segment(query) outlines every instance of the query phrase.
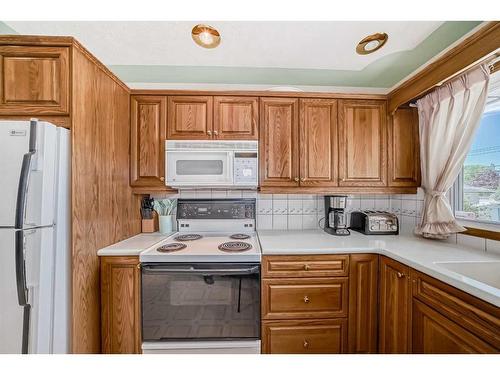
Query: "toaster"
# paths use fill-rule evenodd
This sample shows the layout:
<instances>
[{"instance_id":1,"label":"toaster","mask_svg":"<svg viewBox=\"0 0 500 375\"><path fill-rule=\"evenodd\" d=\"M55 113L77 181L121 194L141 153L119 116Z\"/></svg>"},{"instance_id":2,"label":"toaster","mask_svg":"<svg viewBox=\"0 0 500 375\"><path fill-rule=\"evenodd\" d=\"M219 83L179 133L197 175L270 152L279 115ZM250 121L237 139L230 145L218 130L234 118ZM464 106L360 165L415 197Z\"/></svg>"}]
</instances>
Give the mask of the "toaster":
<instances>
[{"instance_id":1,"label":"toaster","mask_svg":"<svg viewBox=\"0 0 500 375\"><path fill-rule=\"evenodd\" d=\"M364 234L376 234L380 235L395 234L399 234L399 228L398 219L396 215L385 211L365 210L355 211L351 213L350 222L350 229L357 231Z\"/></svg>"}]
</instances>

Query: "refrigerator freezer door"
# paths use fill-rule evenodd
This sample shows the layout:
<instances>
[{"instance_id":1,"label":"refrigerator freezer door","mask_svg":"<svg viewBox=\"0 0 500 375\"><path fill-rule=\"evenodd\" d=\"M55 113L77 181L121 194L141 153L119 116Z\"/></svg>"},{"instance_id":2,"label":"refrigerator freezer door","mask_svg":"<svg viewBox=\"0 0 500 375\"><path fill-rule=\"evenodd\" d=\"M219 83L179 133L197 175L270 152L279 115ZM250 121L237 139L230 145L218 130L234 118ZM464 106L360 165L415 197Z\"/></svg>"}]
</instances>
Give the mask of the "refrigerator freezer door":
<instances>
[{"instance_id":1,"label":"refrigerator freezer door","mask_svg":"<svg viewBox=\"0 0 500 375\"><path fill-rule=\"evenodd\" d=\"M0 121L0 175L2 179L0 186L0 227L14 227L15 215L19 180L22 162L24 154L28 152L29 148L30 126L30 121Z\"/></svg>"},{"instance_id":2,"label":"refrigerator freezer door","mask_svg":"<svg viewBox=\"0 0 500 375\"><path fill-rule=\"evenodd\" d=\"M54 244L54 228L47 228L19 231L8 229L0 229L0 242L3 246L0 250L0 297L2 301L2 307L0 311L0 353L22 353L23 336L27 344L27 353L52 353L53 329L54 290L54 263L55 259ZM23 308L19 304L18 287L19 277L16 273L16 236L21 233L22 255L22 265L25 270L24 280L21 281L27 288L27 303L30 307L30 315L29 326L23 329Z\"/></svg>"}]
</instances>

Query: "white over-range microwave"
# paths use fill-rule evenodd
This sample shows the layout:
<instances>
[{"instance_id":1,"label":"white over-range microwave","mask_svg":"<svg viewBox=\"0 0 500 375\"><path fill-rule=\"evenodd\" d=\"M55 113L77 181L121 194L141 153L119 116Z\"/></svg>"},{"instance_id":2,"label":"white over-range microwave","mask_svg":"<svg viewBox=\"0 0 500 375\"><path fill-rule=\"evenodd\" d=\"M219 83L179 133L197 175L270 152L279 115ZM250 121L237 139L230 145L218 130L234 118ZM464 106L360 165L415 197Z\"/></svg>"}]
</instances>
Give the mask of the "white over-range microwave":
<instances>
[{"instance_id":1,"label":"white over-range microwave","mask_svg":"<svg viewBox=\"0 0 500 375\"><path fill-rule=\"evenodd\" d=\"M166 159L166 185L175 188L211 188L256 189L258 184L258 141L207 141L185 140L167 140L165 145Z\"/></svg>"}]
</instances>

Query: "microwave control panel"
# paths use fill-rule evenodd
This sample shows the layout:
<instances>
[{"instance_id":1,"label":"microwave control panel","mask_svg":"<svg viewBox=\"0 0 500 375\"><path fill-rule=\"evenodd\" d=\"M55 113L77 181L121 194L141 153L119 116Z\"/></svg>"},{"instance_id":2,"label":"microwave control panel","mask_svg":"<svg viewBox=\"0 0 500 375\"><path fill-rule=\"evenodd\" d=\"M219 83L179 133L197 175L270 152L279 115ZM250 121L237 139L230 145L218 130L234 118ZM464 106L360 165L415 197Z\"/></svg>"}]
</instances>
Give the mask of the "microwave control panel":
<instances>
[{"instance_id":1,"label":"microwave control panel","mask_svg":"<svg viewBox=\"0 0 500 375\"><path fill-rule=\"evenodd\" d=\"M243 199L235 200L231 199L211 200L185 200L179 199L177 207L177 219L244 219L255 219L255 199Z\"/></svg>"},{"instance_id":2,"label":"microwave control panel","mask_svg":"<svg viewBox=\"0 0 500 375\"><path fill-rule=\"evenodd\" d=\"M238 185L257 185L258 181L258 163L257 152L235 152L233 169L234 167L234 183Z\"/></svg>"}]
</instances>

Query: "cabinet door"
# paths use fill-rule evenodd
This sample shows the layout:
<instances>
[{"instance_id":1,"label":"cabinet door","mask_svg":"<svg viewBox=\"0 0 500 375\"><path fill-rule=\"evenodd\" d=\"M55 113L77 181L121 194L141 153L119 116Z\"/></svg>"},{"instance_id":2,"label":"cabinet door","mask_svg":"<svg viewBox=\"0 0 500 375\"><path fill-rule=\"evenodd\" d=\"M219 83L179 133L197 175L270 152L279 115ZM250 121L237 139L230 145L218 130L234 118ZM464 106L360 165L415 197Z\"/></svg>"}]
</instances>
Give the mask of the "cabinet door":
<instances>
[{"instance_id":1,"label":"cabinet door","mask_svg":"<svg viewBox=\"0 0 500 375\"><path fill-rule=\"evenodd\" d=\"M411 295L409 273L409 268L391 259L385 257L381 257L380 262L379 283L380 281L379 304L380 311L379 314L380 319L379 324L379 353L387 353L400 354L409 352L410 333L410 316L411 312L410 307Z\"/></svg>"},{"instance_id":2,"label":"cabinet door","mask_svg":"<svg viewBox=\"0 0 500 375\"><path fill-rule=\"evenodd\" d=\"M140 292L140 265L138 257L101 257L101 303L102 315L101 319L102 333L102 352L108 354L112 353L119 354L130 354L141 353L141 323Z\"/></svg>"},{"instance_id":3,"label":"cabinet door","mask_svg":"<svg viewBox=\"0 0 500 375\"><path fill-rule=\"evenodd\" d=\"M260 186L299 186L299 160L298 111L299 103L298 99L292 98L261 98L260 151Z\"/></svg>"},{"instance_id":4,"label":"cabinet door","mask_svg":"<svg viewBox=\"0 0 500 375\"><path fill-rule=\"evenodd\" d=\"M69 113L69 47L23 46L0 46L0 114L33 114L60 115Z\"/></svg>"},{"instance_id":5,"label":"cabinet door","mask_svg":"<svg viewBox=\"0 0 500 375\"><path fill-rule=\"evenodd\" d=\"M262 323L262 352L266 354L332 354L345 353L347 348L347 324L346 319L325 319L321 320L300 320L278 321L268 321Z\"/></svg>"},{"instance_id":6,"label":"cabinet door","mask_svg":"<svg viewBox=\"0 0 500 375\"><path fill-rule=\"evenodd\" d=\"M414 299L413 303L412 326L412 353L435 354L454 354L477 353L500 353L495 348L438 312L419 301Z\"/></svg>"},{"instance_id":7,"label":"cabinet door","mask_svg":"<svg viewBox=\"0 0 500 375\"><path fill-rule=\"evenodd\" d=\"M167 139L212 139L212 122L213 98L210 96L172 96L168 98L168 114Z\"/></svg>"},{"instance_id":8,"label":"cabinet door","mask_svg":"<svg viewBox=\"0 0 500 375\"><path fill-rule=\"evenodd\" d=\"M300 186L337 186L337 150L337 101L329 99L300 99Z\"/></svg>"},{"instance_id":9,"label":"cabinet door","mask_svg":"<svg viewBox=\"0 0 500 375\"><path fill-rule=\"evenodd\" d=\"M388 161L389 186L402 186L407 187L420 186L420 169L419 146L419 127L418 112L416 108L401 108L396 111L389 123L388 132L388 146L389 152L388 157Z\"/></svg>"},{"instance_id":10,"label":"cabinet door","mask_svg":"<svg viewBox=\"0 0 500 375\"><path fill-rule=\"evenodd\" d=\"M216 139L251 140L258 140L258 97L242 97L216 96L214 99L214 127L213 134Z\"/></svg>"},{"instance_id":11,"label":"cabinet door","mask_svg":"<svg viewBox=\"0 0 500 375\"><path fill-rule=\"evenodd\" d=\"M131 186L144 187L157 187L164 186L165 168L165 149L166 127L166 96L132 96L131 102Z\"/></svg>"},{"instance_id":12,"label":"cabinet door","mask_svg":"<svg viewBox=\"0 0 500 375\"><path fill-rule=\"evenodd\" d=\"M361 100L340 100L339 105L339 186L387 186L387 146L386 105L385 101Z\"/></svg>"},{"instance_id":13,"label":"cabinet door","mask_svg":"<svg viewBox=\"0 0 500 375\"><path fill-rule=\"evenodd\" d=\"M350 268L349 279L349 305L348 352L360 354L363 353L377 353L377 349L378 291L378 255L372 254L351 254L349 268Z\"/></svg>"}]
</instances>

